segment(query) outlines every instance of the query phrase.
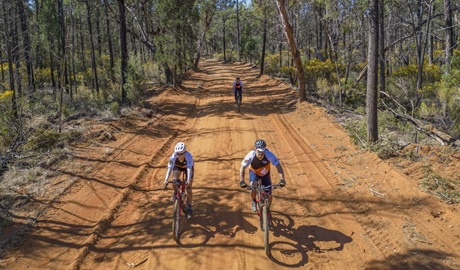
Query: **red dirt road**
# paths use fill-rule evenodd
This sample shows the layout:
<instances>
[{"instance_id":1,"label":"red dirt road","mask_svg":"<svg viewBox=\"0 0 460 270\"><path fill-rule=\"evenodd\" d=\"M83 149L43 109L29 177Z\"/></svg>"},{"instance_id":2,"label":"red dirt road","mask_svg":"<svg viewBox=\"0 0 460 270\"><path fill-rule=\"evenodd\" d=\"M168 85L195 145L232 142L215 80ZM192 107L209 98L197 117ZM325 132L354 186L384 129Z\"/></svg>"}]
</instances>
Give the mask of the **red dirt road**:
<instances>
[{"instance_id":1,"label":"red dirt road","mask_svg":"<svg viewBox=\"0 0 460 270\"><path fill-rule=\"evenodd\" d=\"M148 101L160 108L154 119L132 117L111 125L117 140L104 144L85 145L76 148L75 159L63 175L75 180L50 206L39 218L35 226L18 246L4 255L1 264L3 269L278 269L290 268L315 269L460 269L460 219L457 205L449 205L419 189L417 180L403 174L373 154L359 150L352 145L344 129L320 108L308 103L298 104L295 92L283 83L266 76L257 79L258 70L246 65L227 65L209 59L184 82L182 89L159 89ZM238 172L241 161L257 138L266 139L268 147L281 159L288 186L274 191L273 214L274 228L270 235L270 256L265 255L257 215L251 212L248 192L238 187ZM170 200L171 190L163 191L162 184L166 171L166 163L176 141L184 141L195 159L194 200L194 217L183 224L183 232L177 243L173 240L171 230L172 204ZM231 92L231 82L240 75L246 86L241 113L237 113ZM271 177L278 182L278 176L273 168Z\"/></svg>"}]
</instances>

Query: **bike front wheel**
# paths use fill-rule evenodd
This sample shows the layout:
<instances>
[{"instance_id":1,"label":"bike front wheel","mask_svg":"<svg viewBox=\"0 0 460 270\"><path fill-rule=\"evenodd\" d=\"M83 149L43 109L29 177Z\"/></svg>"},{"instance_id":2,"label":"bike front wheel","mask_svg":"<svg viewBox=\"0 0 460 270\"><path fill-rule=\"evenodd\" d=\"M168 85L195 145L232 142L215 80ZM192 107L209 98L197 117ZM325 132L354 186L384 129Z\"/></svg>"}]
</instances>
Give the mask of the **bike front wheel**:
<instances>
[{"instance_id":1,"label":"bike front wheel","mask_svg":"<svg viewBox=\"0 0 460 270\"><path fill-rule=\"evenodd\" d=\"M173 238L176 241L178 241L180 232L180 227L181 213L180 215L181 208L179 200L177 200L179 199L175 200L173 214L172 226Z\"/></svg>"},{"instance_id":2,"label":"bike front wheel","mask_svg":"<svg viewBox=\"0 0 460 270\"><path fill-rule=\"evenodd\" d=\"M263 229L264 235L264 242L265 252L268 257L269 253L269 222L268 211L267 206L264 206L262 210Z\"/></svg>"}]
</instances>

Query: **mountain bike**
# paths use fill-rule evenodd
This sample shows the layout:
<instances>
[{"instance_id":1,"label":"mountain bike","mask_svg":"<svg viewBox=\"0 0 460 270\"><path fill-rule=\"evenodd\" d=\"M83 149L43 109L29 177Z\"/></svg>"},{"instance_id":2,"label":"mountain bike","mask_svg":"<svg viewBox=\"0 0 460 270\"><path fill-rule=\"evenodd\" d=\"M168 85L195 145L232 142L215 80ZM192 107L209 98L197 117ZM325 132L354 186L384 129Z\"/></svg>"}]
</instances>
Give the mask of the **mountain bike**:
<instances>
[{"instance_id":1,"label":"mountain bike","mask_svg":"<svg viewBox=\"0 0 460 270\"><path fill-rule=\"evenodd\" d=\"M188 215L187 195L185 191L186 186L185 177L185 172L182 180L177 179L167 182L175 184L177 188L174 194L174 202L173 215L172 224L173 240L178 241L180 233L181 220L183 215L186 216Z\"/></svg>"},{"instance_id":2,"label":"mountain bike","mask_svg":"<svg viewBox=\"0 0 460 270\"><path fill-rule=\"evenodd\" d=\"M264 234L264 244L265 252L268 257L269 253L269 231L271 227L271 219L272 219L269 202L269 191L280 187L280 184L271 185L267 186L261 185L261 181L259 179L257 187L250 186L246 188L250 190L257 190L256 199L257 213L259 217L261 229Z\"/></svg>"},{"instance_id":3,"label":"mountain bike","mask_svg":"<svg viewBox=\"0 0 460 270\"><path fill-rule=\"evenodd\" d=\"M236 105L237 103L237 108L238 112L240 112L241 100L242 99L241 95L241 91L236 90L237 92L236 91L237 96Z\"/></svg>"}]
</instances>

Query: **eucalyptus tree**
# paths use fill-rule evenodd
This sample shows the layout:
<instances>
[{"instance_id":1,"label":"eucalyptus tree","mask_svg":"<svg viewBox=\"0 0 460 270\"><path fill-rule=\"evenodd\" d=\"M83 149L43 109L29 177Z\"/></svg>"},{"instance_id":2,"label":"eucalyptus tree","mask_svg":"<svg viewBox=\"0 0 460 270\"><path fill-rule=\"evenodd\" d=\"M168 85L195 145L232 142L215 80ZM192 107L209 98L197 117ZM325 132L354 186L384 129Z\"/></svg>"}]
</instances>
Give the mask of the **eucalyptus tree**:
<instances>
[{"instance_id":1,"label":"eucalyptus tree","mask_svg":"<svg viewBox=\"0 0 460 270\"><path fill-rule=\"evenodd\" d=\"M445 72L449 74L450 68L450 60L452 56L453 52L454 33L453 29L452 2L451 0L444 0L444 16L446 33L445 36L446 43L445 48L445 62L446 68Z\"/></svg>"},{"instance_id":2,"label":"eucalyptus tree","mask_svg":"<svg viewBox=\"0 0 460 270\"><path fill-rule=\"evenodd\" d=\"M367 141L370 143L375 143L378 139L377 97L378 75L378 55L379 33L379 0L369 0L368 19L369 20L368 59L367 86L366 108L367 128Z\"/></svg>"},{"instance_id":3,"label":"eucalyptus tree","mask_svg":"<svg viewBox=\"0 0 460 270\"><path fill-rule=\"evenodd\" d=\"M209 28L213 18L216 12L216 7L218 0L202 0L197 4L199 5L200 17L200 22L199 26L201 32L198 38L196 56L194 64L194 69L197 69L200 60L202 47L205 40L205 36L208 31Z\"/></svg>"},{"instance_id":4,"label":"eucalyptus tree","mask_svg":"<svg viewBox=\"0 0 460 270\"><path fill-rule=\"evenodd\" d=\"M297 43L294 37L293 29L289 21L289 18L285 6L285 0L276 0L277 7L280 20L285 36L290 48L291 54L293 58L295 64L298 83L299 99L300 102L306 101L306 80L304 70Z\"/></svg>"},{"instance_id":5,"label":"eucalyptus tree","mask_svg":"<svg viewBox=\"0 0 460 270\"><path fill-rule=\"evenodd\" d=\"M14 74L15 74L13 67L13 48L14 44L12 42L12 34L15 32L12 30L14 18L13 16L14 12L12 12L14 7L12 1L8 1L4 0L6 1L1 1L1 9L3 29L2 34L2 43L6 46L4 46L6 53L7 61L8 65L9 79L9 90L13 92L12 97L12 108L13 114L16 118L18 116L17 109L16 95Z\"/></svg>"},{"instance_id":6,"label":"eucalyptus tree","mask_svg":"<svg viewBox=\"0 0 460 270\"><path fill-rule=\"evenodd\" d=\"M29 23L30 19L30 10L26 9L27 6L25 0L17 0L17 5L23 40L23 45L24 57L26 64L27 71L28 87L32 92L35 90L35 85L34 74L33 63L31 55L31 51L30 28Z\"/></svg>"}]
</instances>

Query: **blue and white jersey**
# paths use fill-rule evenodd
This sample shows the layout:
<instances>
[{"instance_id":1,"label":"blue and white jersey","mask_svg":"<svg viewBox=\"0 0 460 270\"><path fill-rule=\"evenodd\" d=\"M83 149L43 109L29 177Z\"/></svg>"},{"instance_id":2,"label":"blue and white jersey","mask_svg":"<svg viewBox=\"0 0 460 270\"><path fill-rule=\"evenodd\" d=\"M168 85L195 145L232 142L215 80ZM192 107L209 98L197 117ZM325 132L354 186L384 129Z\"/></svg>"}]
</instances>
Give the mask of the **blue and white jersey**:
<instances>
[{"instance_id":1,"label":"blue and white jersey","mask_svg":"<svg viewBox=\"0 0 460 270\"><path fill-rule=\"evenodd\" d=\"M272 164L276 166L280 163L278 159L272 152L267 149L265 149L265 153L263 158L259 159L256 155L256 150L252 150L246 155L241 164L242 166L247 167L249 166L249 169L253 171L256 175L260 176L264 176L268 174L270 171L270 164Z\"/></svg>"}]
</instances>

